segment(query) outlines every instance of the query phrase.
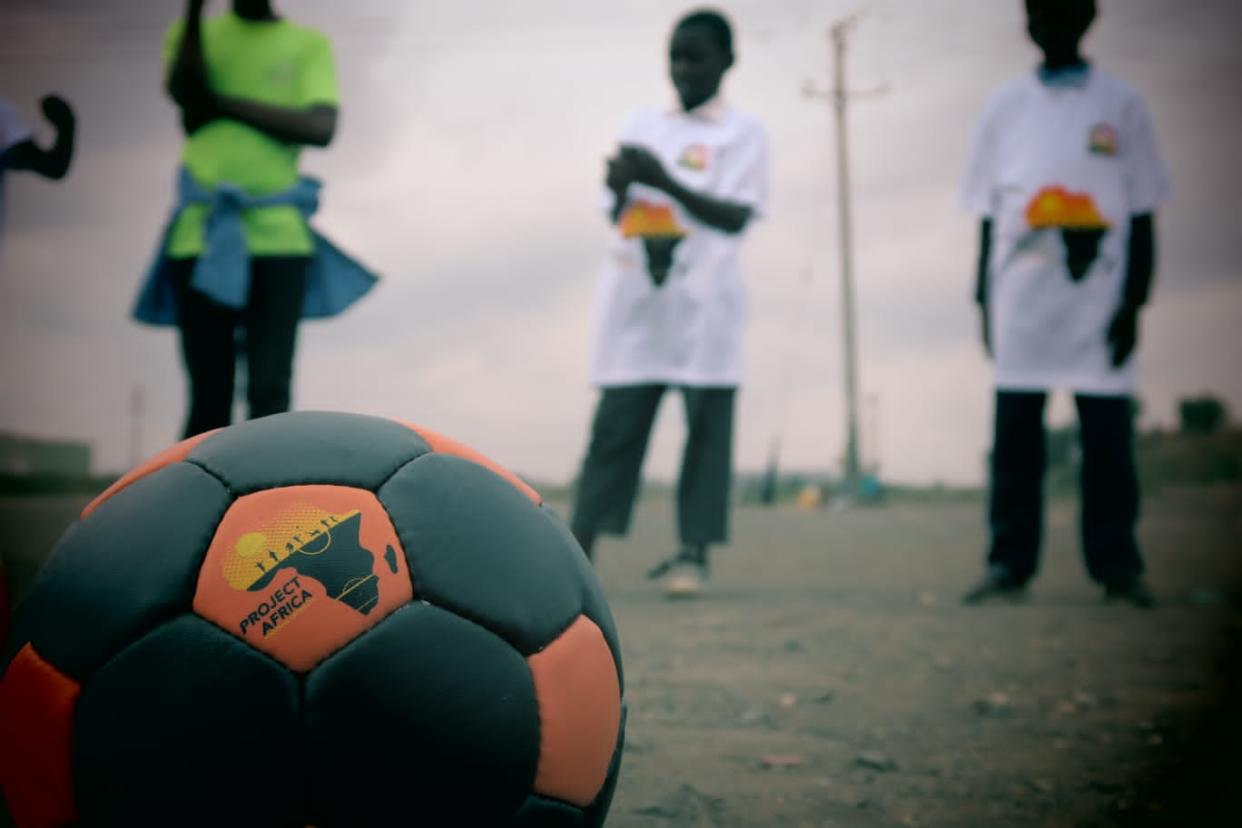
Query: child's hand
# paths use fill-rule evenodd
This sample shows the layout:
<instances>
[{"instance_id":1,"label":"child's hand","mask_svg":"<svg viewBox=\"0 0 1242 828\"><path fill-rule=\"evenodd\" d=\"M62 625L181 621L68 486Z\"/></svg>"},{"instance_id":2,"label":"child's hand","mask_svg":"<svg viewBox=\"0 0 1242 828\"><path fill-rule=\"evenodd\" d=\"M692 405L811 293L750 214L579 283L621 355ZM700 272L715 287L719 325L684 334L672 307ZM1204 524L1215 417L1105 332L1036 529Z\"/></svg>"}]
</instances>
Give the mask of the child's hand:
<instances>
[{"instance_id":1,"label":"child's hand","mask_svg":"<svg viewBox=\"0 0 1242 828\"><path fill-rule=\"evenodd\" d=\"M665 190L670 186L671 180L667 172L656 156L646 149L635 145L622 145L620 150L619 161L633 182L644 184L658 189Z\"/></svg>"},{"instance_id":2,"label":"child's hand","mask_svg":"<svg viewBox=\"0 0 1242 828\"><path fill-rule=\"evenodd\" d=\"M605 181L607 188L618 194L624 193L633 181L630 169L619 157L607 159L607 169Z\"/></svg>"},{"instance_id":3,"label":"child's hand","mask_svg":"<svg viewBox=\"0 0 1242 828\"><path fill-rule=\"evenodd\" d=\"M1123 305L1115 314L1110 324L1107 335L1107 340L1111 348L1112 364L1114 368L1122 366L1132 354L1137 343L1138 335L1138 310L1128 305Z\"/></svg>"}]
</instances>

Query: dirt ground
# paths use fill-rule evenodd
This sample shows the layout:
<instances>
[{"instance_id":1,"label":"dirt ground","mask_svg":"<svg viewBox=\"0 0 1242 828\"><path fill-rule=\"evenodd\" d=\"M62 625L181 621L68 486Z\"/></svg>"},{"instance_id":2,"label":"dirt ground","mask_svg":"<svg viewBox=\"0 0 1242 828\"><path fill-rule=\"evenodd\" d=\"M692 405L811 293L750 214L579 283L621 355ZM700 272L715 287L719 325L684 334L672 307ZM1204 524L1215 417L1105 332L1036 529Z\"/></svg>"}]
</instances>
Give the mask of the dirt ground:
<instances>
[{"instance_id":1,"label":"dirt ground","mask_svg":"<svg viewBox=\"0 0 1242 828\"><path fill-rule=\"evenodd\" d=\"M1026 604L963 608L957 596L981 572L982 506L973 499L910 501L851 511L741 508L734 515L734 542L717 557L712 593L696 603L668 603L643 578L643 570L670 550L673 514L661 497L644 501L629 539L601 543L598 568L623 640L629 714L628 743L609 826L1066 826L1227 824L1224 814L1235 813L1242 774L1239 649L1242 627L1242 489L1168 490L1148 498L1141 534L1159 607L1150 611L1105 603L1084 574L1076 547L1076 505L1057 501L1050 506L1044 568ZM19 587L81 502L73 498L0 499L0 543Z\"/></svg>"}]
</instances>

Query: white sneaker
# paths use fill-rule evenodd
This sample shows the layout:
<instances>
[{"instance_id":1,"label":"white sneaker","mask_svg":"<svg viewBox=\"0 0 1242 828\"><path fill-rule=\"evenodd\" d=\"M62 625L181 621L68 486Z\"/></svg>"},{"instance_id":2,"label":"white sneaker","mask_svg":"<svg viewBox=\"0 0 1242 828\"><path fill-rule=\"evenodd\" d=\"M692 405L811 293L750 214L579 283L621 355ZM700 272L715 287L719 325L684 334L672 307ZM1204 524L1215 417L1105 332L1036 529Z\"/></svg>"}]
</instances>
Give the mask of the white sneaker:
<instances>
[{"instance_id":1,"label":"white sneaker","mask_svg":"<svg viewBox=\"0 0 1242 828\"><path fill-rule=\"evenodd\" d=\"M707 576L706 569L703 565L688 561L682 561L674 564L664 577L662 583L665 596L670 599L694 598L700 596L707 588Z\"/></svg>"}]
</instances>

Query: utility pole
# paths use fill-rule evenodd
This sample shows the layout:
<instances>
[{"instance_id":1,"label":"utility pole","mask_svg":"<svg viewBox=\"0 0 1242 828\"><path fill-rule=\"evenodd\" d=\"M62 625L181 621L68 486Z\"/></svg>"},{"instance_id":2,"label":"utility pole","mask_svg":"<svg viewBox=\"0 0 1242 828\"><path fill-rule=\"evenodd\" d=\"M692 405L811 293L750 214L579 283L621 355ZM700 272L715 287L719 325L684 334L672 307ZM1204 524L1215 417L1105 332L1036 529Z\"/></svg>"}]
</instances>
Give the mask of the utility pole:
<instances>
[{"instance_id":1,"label":"utility pole","mask_svg":"<svg viewBox=\"0 0 1242 828\"><path fill-rule=\"evenodd\" d=\"M851 209L847 117L850 98L883 93L883 88L861 93L850 91L847 85L845 60L848 37L858 20L858 15L851 15L832 24L828 32L832 45L832 67L833 86L827 91L818 90L812 82L806 82L803 93L810 97L829 100L833 106L835 127L838 192L838 226L841 263L843 351L845 383L846 421L846 441L844 457L844 479L848 491L855 495L859 492L861 477L857 342L853 263L853 234Z\"/></svg>"}]
</instances>

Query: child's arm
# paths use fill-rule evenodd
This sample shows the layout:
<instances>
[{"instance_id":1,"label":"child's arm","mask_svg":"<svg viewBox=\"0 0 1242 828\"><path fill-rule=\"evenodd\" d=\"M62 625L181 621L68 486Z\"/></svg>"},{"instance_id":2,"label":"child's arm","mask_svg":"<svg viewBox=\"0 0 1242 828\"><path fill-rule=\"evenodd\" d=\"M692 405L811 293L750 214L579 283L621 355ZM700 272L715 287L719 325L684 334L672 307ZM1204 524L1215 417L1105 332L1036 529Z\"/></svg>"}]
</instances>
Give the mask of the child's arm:
<instances>
[{"instance_id":1,"label":"child's arm","mask_svg":"<svg viewBox=\"0 0 1242 828\"><path fill-rule=\"evenodd\" d=\"M1138 339L1138 313L1148 300L1154 275L1155 255L1155 214L1146 213L1131 216L1126 273L1121 304L1112 319L1107 335L1112 351L1112 362L1115 368L1121 366L1132 354Z\"/></svg>"},{"instance_id":2,"label":"child's arm","mask_svg":"<svg viewBox=\"0 0 1242 828\"><path fill-rule=\"evenodd\" d=\"M613 195L613 205L610 215L611 222L615 225L619 221L627 202L628 186L632 183L628 169L617 157L607 159L607 171L605 181L605 185Z\"/></svg>"},{"instance_id":3,"label":"child's arm","mask_svg":"<svg viewBox=\"0 0 1242 828\"><path fill-rule=\"evenodd\" d=\"M190 135L217 117L214 111L214 101L208 84L205 58L203 52L201 18L205 0L188 0L185 15L175 56L168 66L165 79L165 90L181 110L183 130Z\"/></svg>"},{"instance_id":4,"label":"child's arm","mask_svg":"<svg viewBox=\"0 0 1242 828\"><path fill-rule=\"evenodd\" d=\"M656 157L646 149L632 145L622 145L617 163L630 181L647 185L663 191L676 200L694 217L706 224L729 234L736 234L745 229L754 211L750 206L721 199L686 188L670 176Z\"/></svg>"},{"instance_id":5,"label":"child's arm","mask_svg":"<svg viewBox=\"0 0 1242 828\"><path fill-rule=\"evenodd\" d=\"M216 101L217 116L242 122L278 140L286 143L324 147L328 146L333 139L337 123L338 111L335 106L323 104L301 109L276 106L238 98L218 97Z\"/></svg>"},{"instance_id":6,"label":"child's arm","mask_svg":"<svg viewBox=\"0 0 1242 828\"><path fill-rule=\"evenodd\" d=\"M301 108L279 106L215 94L210 88L202 44L201 16L205 0L188 0L185 21L177 54L168 74L166 85L169 94L182 110L185 129L188 135L211 121L223 118L241 122L281 142L324 147L330 143L335 133L338 112L335 105L321 103ZM331 76L330 55L316 56L322 62L327 62L327 73ZM316 71L324 71L324 66L317 66Z\"/></svg>"},{"instance_id":7,"label":"child's arm","mask_svg":"<svg viewBox=\"0 0 1242 828\"><path fill-rule=\"evenodd\" d=\"M983 345L986 353L990 356L991 352L990 321L989 316L989 289L988 276L992 231L992 220L985 216L980 222L980 236L979 253L976 276L975 300L981 310L981 328Z\"/></svg>"},{"instance_id":8,"label":"child's arm","mask_svg":"<svg viewBox=\"0 0 1242 828\"><path fill-rule=\"evenodd\" d=\"M4 167L8 169L32 171L48 179L58 180L64 177L70 166L74 148L76 129L76 121L73 111L68 102L56 95L48 95L42 99L41 106L44 114L56 130L56 139L49 149L40 148L31 138L14 145L4 154Z\"/></svg>"}]
</instances>

